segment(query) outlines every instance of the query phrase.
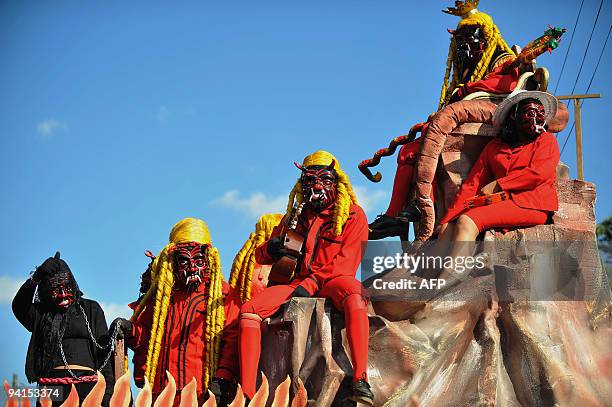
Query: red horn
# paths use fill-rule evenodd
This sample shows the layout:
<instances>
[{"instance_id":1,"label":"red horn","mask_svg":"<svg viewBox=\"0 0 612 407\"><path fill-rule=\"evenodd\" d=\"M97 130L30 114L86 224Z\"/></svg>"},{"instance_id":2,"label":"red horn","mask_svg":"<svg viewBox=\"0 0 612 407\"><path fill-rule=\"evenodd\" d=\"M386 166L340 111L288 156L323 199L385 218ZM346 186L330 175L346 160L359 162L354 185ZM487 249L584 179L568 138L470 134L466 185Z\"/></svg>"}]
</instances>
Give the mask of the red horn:
<instances>
[{"instance_id":1,"label":"red horn","mask_svg":"<svg viewBox=\"0 0 612 407\"><path fill-rule=\"evenodd\" d=\"M302 171L305 171L305 168L303 166L296 162L294 162L294 165L299 169Z\"/></svg>"},{"instance_id":2,"label":"red horn","mask_svg":"<svg viewBox=\"0 0 612 407\"><path fill-rule=\"evenodd\" d=\"M448 33L454 36L455 34L456 30L451 29L447 29Z\"/></svg>"},{"instance_id":3,"label":"red horn","mask_svg":"<svg viewBox=\"0 0 612 407\"><path fill-rule=\"evenodd\" d=\"M332 171L333 170L335 165L335 161L333 159L332 161L328 167L326 168L330 171Z\"/></svg>"}]
</instances>

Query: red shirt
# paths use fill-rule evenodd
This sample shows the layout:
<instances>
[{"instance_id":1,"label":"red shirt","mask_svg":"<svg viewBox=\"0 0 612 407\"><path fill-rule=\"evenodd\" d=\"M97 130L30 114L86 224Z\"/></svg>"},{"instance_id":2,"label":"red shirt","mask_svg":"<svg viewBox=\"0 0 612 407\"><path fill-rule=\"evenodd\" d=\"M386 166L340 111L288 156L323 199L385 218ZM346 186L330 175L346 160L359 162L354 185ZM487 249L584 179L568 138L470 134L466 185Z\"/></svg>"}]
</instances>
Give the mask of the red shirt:
<instances>
[{"instance_id":1,"label":"red shirt","mask_svg":"<svg viewBox=\"0 0 612 407\"><path fill-rule=\"evenodd\" d=\"M312 295L322 288L326 281L337 276L355 276L363 255L362 250L362 242L368 242L368 225L366 216L361 207L352 203L349 212L349 217L340 236L334 236L332 228L333 208L329 210L324 210L319 213L306 209L301 214L296 231L306 237L304 251L298 265L298 274L294 282L302 286ZM257 263L262 264L273 264L274 260L267 253L267 241L258 247L255 254ZM280 225L274 229L270 238L280 236L281 230Z\"/></svg>"},{"instance_id":2,"label":"red shirt","mask_svg":"<svg viewBox=\"0 0 612 407\"><path fill-rule=\"evenodd\" d=\"M155 378L152 388L153 393L159 393L167 385L166 370L170 372L176 381L177 389L181 389L196 377L198 395L207 389L202 389L203 369L205 358L205 332L208 296L208 284L202 284L194 291L178 290L173 292L167 314ZM239 371L237 353L239 304L239 296L225 281L223 285L225 320L219 365L215 376L231 380L238 377ZM143 383L148 346L151 330L154 305L150 303L133 323L132 337L126 339L126 343L132 350L143 352L145 357L134 357L134 362L138 361L144 365L134 367L135 382ZM143 377L136 377L137 371Z\"/></svg>"},{"instance_id":3,"label":"red shirt","mask_svg":"<svg viewBox=\"0 0 612 407\"><path fill-rule=\"evenodd\" d=\"M558 198L555 184L556 178L556 171L560 156L557 140L552 133L543 133L536 140L513 147L505 143L499 138L494 139L486 145L460 189L453 203L443 218L439 223L443 224L452 221L465 210L464 204L465 200L479 194L480 189L492 181L496 180L502 190L510 193L511 198L519 207L547 211L554 211L558 209Z\"/></svg>"},{"instance_id":4,"label":"red shirt","mask_svg":"<svg viewBox=\"0 0 612 407\"><path fill-rule=\"evenodd\" d=\"M516 58L512 58L494 69L484 78L476 82L469 82L462 86L458 87L457 93L451 100L455 101L460 100L470 94L480 91L496 94L510 94L515 88L520 76L518 67L513 67L511 66L515 59Z\"/></svg>"}]
</instances>

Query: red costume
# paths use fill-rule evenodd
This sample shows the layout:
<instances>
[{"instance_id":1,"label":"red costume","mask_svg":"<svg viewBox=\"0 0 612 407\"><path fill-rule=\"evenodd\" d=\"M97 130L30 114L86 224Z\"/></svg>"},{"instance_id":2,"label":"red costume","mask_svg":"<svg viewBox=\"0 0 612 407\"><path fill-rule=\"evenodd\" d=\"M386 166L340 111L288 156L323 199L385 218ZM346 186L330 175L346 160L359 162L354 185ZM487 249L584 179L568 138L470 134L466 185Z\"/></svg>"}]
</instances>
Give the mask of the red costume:
<instances>
[{"instance_id":1,"label":"red costume","mask_svg":"<svg viewBox=\"0 0 612 407\"><path fill-rule=\"evenodd\" d=\"M511 147L498 138L494 139L484 148L461 187L457 196L440 223L443 224L452 221L462 214L469 216L481 231L494 227L528 226L545 223L549 213L558 209L558 199L555 185L557 165L561 156L556 139L552 133L543 133L536 140ZM496 179L500 189L510 193L510 199L489 205L470 209L466 209L464 205L465 200L478 194L481 188Z\"/></svg>"},{"instance_id":2,"label":"red costume","mask_svg":"<svg viewBox=\"0 0 612 407\"><path fill-rule=\"evenodd\" d=\"M261 348L261 321L277 312L283 303L293 297L317 297L330 298L337 309L344 312L347 333L354 373L350 400L372 405L374 397L367 382L367 371L369 325L362 285L354 276L362 258L362 243L368 240L368 223L362 208L358 206L347 176L341 169L336 159L328 152L318 151L304 158L303 165L295 164L303 172L290 195L288 208L299 206L297 211L289 212L272 232L271 237L257 248L255 257L258 264L273 264L284 257L284 231L286 227L305 239L296 259L295 275L288 285L270 286L242 306L240 324L240 355L241 385L246 396L250 398L255 394Z\"/></svg>"},{"instance_id":3,"label":"red costume","mask_svg":"<svg viewBox=\"0 0 612 407\"><path fill-rule=\"evenodd\" d=\"M395 176L391 200L388 208L385 214L388 216L397 216L400 211L406 207L410 192L413 186L413 179L415 166L420 150L422 137L412 142L405 144L400 150L398 154L398 165ZM482 80L472 83L468 83L460 86L451 101L461 100L471 93L481 91L498 94L507 94L513 91L519 79L519 71L518 67L511 67L514 59L510 59L493 70ZM422 133L425 133L427 127L423 127Z\"/></svg>"},{"instance_id":4,"label":"red costume","mask_svg":"<svg viewBox=\"0 0 612 407\"><path fill-rule=\"evenodd\" d=\"M167 384L166 370L170 372L176 381L177 389L181 389L196 377L198 398L202 404L206 389L202 385L203 379L202 374L205 355L202 339L202 333L205 329L205 323L207 310L208 284L201 284L193 291L175 290L167 315L165 333L162 340L158 366L152 387L155 398ZM223 281L223 299L225 314L225 324L221 355L215 376L230 380L238 377L237 351L239 304L238 297L228 284ZM133 349L146 349L149 342L152 324L153 306L148 306L133 323L132 335L126 338L128 346ZM134 376L137 385L144 383L145 366L136 364L135 357Z\"/></svg>"},{"instance_id":5,"label":"red costume","mask_svg":"<svg viewBox=\"0 0 612 407\"><path fill-rule=\"evenodd\" d=\"M309 210L305 210L299 220L297 232L306 236L304 255L298 266L298 275L290 285L281 285L269 287L241 307L241 313L257 314L262 319L273 315L290 296L298 286L303 287L309 294L331 299L335 307L345 313L347 335L351 349L355 378L362 378L366 375L367 363L367 344L369 329L365 305L362 299L362 284L354 277L362 257L362 242L367 241L368 235L367 219L360 206L352 204L350 210L350 215L340 236L334 236L331 232L331 218L334 210L324 210L319 213ZM252 396L255 391L258 363L261 350L260 345L260 322L242 319L240 329L240 358L243 389L248 396ZM275 261L268 255L267 248L268 241L259 247L256 252L256 261L261 264L271 264ZM276 227L270 238L280 236L280 227Z\"/></svg>"}]
</instances>

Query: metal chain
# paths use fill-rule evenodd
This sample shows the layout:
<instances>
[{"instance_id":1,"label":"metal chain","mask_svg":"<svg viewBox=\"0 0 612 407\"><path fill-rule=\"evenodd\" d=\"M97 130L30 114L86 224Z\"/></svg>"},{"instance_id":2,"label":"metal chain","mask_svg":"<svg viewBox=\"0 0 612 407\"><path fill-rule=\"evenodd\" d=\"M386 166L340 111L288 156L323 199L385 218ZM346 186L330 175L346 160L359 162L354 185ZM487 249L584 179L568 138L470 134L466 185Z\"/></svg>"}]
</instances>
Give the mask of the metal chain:
<instances>
[{"instance_id":1,"label":"metal chain","mask_svg":"<svg viewBox=\"0 0 612 407\"><path fill-rule=\"evenodd\" d=\"M117 336L119 329L118 323L115 327L108 344L104 346L99 345L96 340L91 330L89 322L85 312L80 303L78 305L84 317L86 326L91 339L95 346L99 349L103 349L110 348L105 358L103 363L98 370L102 370L106 365L110 359L110 357L113 352L112 346ZM69 365L66 358L63 347L63 334L58 338L59 346L62 360L66 369L73 379L79 381L83 380L80 377L76 376L72 370L68 367Z\"/></svg>"}]
</instances>

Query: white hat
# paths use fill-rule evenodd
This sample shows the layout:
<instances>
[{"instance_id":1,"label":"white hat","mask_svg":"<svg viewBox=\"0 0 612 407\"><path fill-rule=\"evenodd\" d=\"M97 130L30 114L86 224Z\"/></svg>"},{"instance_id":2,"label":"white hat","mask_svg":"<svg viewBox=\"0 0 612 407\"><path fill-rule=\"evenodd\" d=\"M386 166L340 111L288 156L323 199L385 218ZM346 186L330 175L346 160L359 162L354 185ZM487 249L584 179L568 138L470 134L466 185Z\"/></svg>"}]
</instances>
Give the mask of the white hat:
<instances>
[{"instance_id":1,"label":"white hat","mask_svg":"<svg viewBox=\"0 0 612 407\"><path fill-rule=\"evenodd\" d=\"M512 107L521 101L527 99L537 99L544 106L546 118L545 119L548 123L554 117L557 111L558 102L555 96L546 92L537 91L515 90L497 106L493 116L493 125L500 128L503 124Z\"/></svg>"}]
</instances>

